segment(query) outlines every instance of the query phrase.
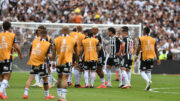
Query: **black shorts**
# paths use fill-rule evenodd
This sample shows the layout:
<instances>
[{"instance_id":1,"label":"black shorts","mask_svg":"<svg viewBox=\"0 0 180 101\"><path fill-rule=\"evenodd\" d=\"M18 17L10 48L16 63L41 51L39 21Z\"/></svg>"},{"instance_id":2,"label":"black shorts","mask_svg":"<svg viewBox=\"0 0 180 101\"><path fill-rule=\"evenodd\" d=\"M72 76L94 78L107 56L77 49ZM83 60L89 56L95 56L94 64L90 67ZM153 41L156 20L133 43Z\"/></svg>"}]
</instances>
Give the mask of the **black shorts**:
<instances>
[{"instance_id":1,"label":"black shorts","mask_svg":"<svg viewBox=\"0 0 180 101\"><path fill-rule=\"evenodd\" d=\"M84 70L96 70L97 68L97 61L86 61L88 62L84 62Z\"/></svg>"},{"instance_id":2,"label":"black shorts","mask_svg":"<svg viewBox=\"0 0 180 101\"><path fill-rule=\"evenodd\" d=\"M40 77L43 77L48 76L48 68L46 63L43 64L39 66L31 66L30 74L32 75L39 74Z\"/></svg>"},{"instance_id":3,"label":"black shorts","mask_svg":"<svg viewBox=\"0 0 180 101\"><path fill-rule=\"evenodd\" d=\"M129 59L126 58L122 59L122 63L121 66L128 69L131 69L132 64L132 60L127 60Z\"/></svg>"},{"instance_id":4,"label":"black shorts","mask_svg":"<svg viewBox=\"0 0 180 101\"><path fill-rule=\"evenodd\" d=\"M9 63L0 63L0 74L4 74L12 72L12 62L7 62Z\"/></svg>"},{"instance_id":5,"label":"black shorts","mask_svg":"<svg viewBox=\"0 0 180 101\"><path fill-rule=\"evenodd\" d=\"M107 65L114 66L119 66L120 64L120 62L119 57L115 57L117 58L108 58L107 63Z\"/></svg>"},{"instance_id":6,"label":"black shorts","mask_svg":"<svg viewBox=\"0 0 180 101\"><path fill-rule=\"evenodd\" d=\"M146 61L141 60L140 69L142 71L152 71L152 70L154 66L154 60L152 59L148 59L150 60L144 60Z\"/></svg>"},{"instance_id":7,"label":"black shorts","mask_svg":"<svg viewBox=\"0 0 180 101\"><path fill-rule=\"evenodd\" d=\"M100 51L98 55L98 61L97 65L99 66L103 66L105 63L105 59L106 59L104 55L104 52L102 51Z\"/></svg>"},{"instance_id":8,"label":"black shorts","mask_svg":"<svg viewBox=\"0 0 180 101\"><path fill-rule=\"evenodd\" d=\"M67 63L65 64L64 64L60 66L58 66L56 67L58 75L59 74L67 74L71 73L72 65L72 63Z\"/></svg>"}]
</instances>

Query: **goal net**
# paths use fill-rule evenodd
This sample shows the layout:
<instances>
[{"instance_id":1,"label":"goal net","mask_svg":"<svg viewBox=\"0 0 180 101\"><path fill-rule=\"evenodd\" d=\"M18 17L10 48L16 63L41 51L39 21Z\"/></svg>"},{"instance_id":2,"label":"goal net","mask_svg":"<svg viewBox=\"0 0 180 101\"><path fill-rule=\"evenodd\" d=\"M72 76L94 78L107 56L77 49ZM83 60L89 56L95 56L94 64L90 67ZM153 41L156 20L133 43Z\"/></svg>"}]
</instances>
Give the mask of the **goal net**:
<instances>
[{"instance_id":1,"label":"goal net","mask_svg":"<svg viewBox=\"0 0 180 101\"><path fill-rule=\"evenodd\" d=\"M114 24L110 25L106 24L81 24L63 23L44 23L26 22L11 22L12 26L12 30L16 35L16 37L18 41L18 43L21 48L24 58L23 60L19 60L19 58L17 58L17 54L14 55L15 57L13 64L14 70L20 71L24 71L29 69L27 65L26 64L29 58L29 49L34 38L35 32L38 27L38 26L42 25L46 27L48 31L48 35L53 39L59 35L60 35L60 31L63 26L70 26L68 27L72 30L74 27L75 26L82 26L83 30L87 29L91 29L94 26L98 27L99 31L99 32L104 40L109 40L109 37L107 33L107 29L110 27L112 27L116 28L117 34L120 35L121 35L121 29L123 26L127 26L129 29L129 36L135 39L140 36L141 36L142 31L141 27L142 28L141 24L137 25L125 24L126 25L120 24ZM104 46L105 49L108 54L108 43L105 43ZM3 31L3 28L1 27L0 30L1 31ZM0 27L1 25L2 26L2 22L0 22Z\"/></svg>"}]
</instances>

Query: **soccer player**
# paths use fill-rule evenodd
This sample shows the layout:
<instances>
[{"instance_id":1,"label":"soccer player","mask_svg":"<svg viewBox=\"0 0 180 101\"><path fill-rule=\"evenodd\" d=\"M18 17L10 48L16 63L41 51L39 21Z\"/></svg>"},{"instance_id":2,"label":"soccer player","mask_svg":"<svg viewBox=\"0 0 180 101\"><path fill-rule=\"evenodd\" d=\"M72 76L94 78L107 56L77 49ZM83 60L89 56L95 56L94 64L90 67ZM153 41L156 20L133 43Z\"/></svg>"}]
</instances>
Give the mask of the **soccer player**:
<instances>
[{"instance_id":1,"label":"soccer player","mask_svg":"<svg viewBox=\"0 0 180 101\"><path fill-rule=\"evenodd\" d=\"M99 76L101 80L101 85L98 87L96 88L106 88L105 84L105 80L104 76L103 67L105 59L105 54L103 48L103 41L101 35L100 35L98 27L94 26L93 25L92 31L95 38L99 40L99 47L101 47L101 49L98 54L98 58L97 69L96 71Z\"/></svg>"},{"instance_id":2,"label":"soccer player","mask_svg":"<svg viewBox=\"0 0 180 101\"><path fill-rule=\"evenodd\" d=\"M145 35L139 38L139 43L136 56L140 55L139 54L141 50L142 51L141 56L141 63L140 65L141 75L144 80L146 80L146 86L145 90L148 91L150 90L150 86L152 81L151 80L151 72L154 66L153 67L153 63L155 56L157 59L157 64L160 65L161 63L159 59L159 54L157 48L156 40L150 36L149 35L150 29L147 27L145 27L143 31L143 35ZM137 56L136 59L137 61Z\"/></svg>"},{"instance_id":3,"label":"soccer player","mask_svg":"<svg viewBox=\"0 0 180 101\"><path fill-rule=\"evenodd\" d=\"M44 26L39 26L37 30L36 29L34 39L39 38L40 38L41 31L44 29ZM31 86L40 86L39 74L35 74L35 83Z\"/></svg>"},{"instance_id":4,"label":"soccer player","mask_svg":"<svg viewBox=\"0 0 180 101\"><path fill-rule=\"evenodd\" d=\"M1 80L0 91L0 95L1 99L7 99L6 90L7 85L8 87L8 81L10 78L10 77L12 70L12 55L11 57L12 47L14 47L15 48L19 55L19 58L22 59L23 57L20 49L17 43L17 40L15 38L15 34L11 32L11 23L9 21L5 21L4 20L3 25L4 32L1 32L0 35L0 54L1 52L0 57L0 76Z\"/></svg>"},{"instance_id":5,"label":"soccer player","mask_svg":"<svg viewBox=\"0 0 180 101\"><path fill-rule=\"evenodd\" d=\"M27 64L28 65L32 66L31 67L30 75L26 83L24 94L23 98L26 99L28 99L28 95L29 87L31 83L35 76L33 75L38 74L43 78L43 84L45 92L45 99L53 99L54 97L49 94L48 79L48 66L46 61L44 61L48 58L46 57L50 57L50 41L49 43L47 37L47 33L46 29L45 29L41 31L41 36L40 38L36 38L32 43L32 45L30 49L30 58Z\"/></svg>"},{"instance_id":6,"label":"soccer player","mask_svg":"<svg viewBox=\"0 0 180 101\"><path fill-rule=\"evenodd\" d=\"M72 65L73 59L72 61L73 56L73 52L75 52L75 59L77 63L77 50L76 45L77 47L76 41L75 39L69 36L69 27L65 26L64 26L61 31L61 33L62 35L54 39L55 48L53 52L53 56L54 58L57 52L57 57L58 57L56 69L57 69L58 77L58 84L57 89L58 97L58 101L66 101L67 87L68 86L67 82L68 76L71 71L72 67Z\"/></svg>"},{"instance_id":7,"label":"soccer player","mask_svg":"<svg viewBox=\"0 0 180 101\"><path fill-rule=\"evenodd\" d=\"M115 34L116 34L116 32L115 28L111 27L109 28L108 29L108 33L110 37L110 51L109 56L107 60L107 68L106 66L107 76L108 82L107 87L112 87L111 82L111 70L112 66L116 66L114 67L119 68L120 64L119 57L121 53L120 49L121 41L119 39Z\"/></svg>"},{"instance_id":8,"label":"soccer player","mask_svg":"<svg viewBox=\"0 0 180 101\"><path fill-rule=\"evenodd\" d=\"M122 51L123 61L122 65L121 70L123 76L120 77L122 78L120 78L122 82L120 82L119 87L120 88L129 88L131 87L130 83L131 75L131 69L133 57L133 42L132 37L131 39L128 35L128 29L129 31L128 27L124 26L123 28L122 26L122 35L123 39L122 46ZM124 83L123 85L122 83L123 81Z\"/></svg>"},{"instance_id":9,"label":"soccer player","mask_svg":"<svg viewBox=\"0 0 180 101\"><path fill-rule=\"evenodd\" d=\"M82 41L85 37L86 36L82 34L82 27L81 26L77 26L76 31L77 32L74 32L70 33L70 36L74 38L76 40L77 44L77 54L79 57L80 53L80 52ZM74 66L74 70L75 80L75 87L80 88L81 88L80 83L82 72L80 65L79 66L76 62L77 65Z\"/></svg>"},{"instance_id":10,"label":"soccer player","mask_svg":"<svg viewBox=\"0 0 180 101\"><path fill-rule=\"evenodd\" d=\"M84 50L84 68L85 72L84 70L85 87L86 88L91 87L89 88L94 88L95 74L97 66L98 59L98 55L97 51L100 51L99 42L97 39L93 38L93 34L91 30L89 30L88 33L88 37L82 41L82 45L81 54ZM89 72L90 74L89 70L91 70L91 86L89 86Z\"/></svg>"}]
</instances>

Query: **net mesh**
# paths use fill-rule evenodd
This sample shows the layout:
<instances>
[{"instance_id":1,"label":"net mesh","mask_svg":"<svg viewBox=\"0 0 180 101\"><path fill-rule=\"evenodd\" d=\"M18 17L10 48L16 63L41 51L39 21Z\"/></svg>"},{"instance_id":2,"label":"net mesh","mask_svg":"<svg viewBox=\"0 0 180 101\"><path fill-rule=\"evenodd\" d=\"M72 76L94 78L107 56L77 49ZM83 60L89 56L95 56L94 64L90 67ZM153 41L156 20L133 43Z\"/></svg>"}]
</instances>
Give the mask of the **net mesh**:
<instances>
[{"instance_id":1,"label":"net mesh","mask_svg":"<svg viewBox=\"0 0 180 101\"><path fill-rule=\"evenodd\" d=\"M35 31L37 30L38 26L42 25L46 27L48 31L48 36L49 36L53 39L59 35L60 35L60 31L63 26L70 26L68 27L72 30L74 27L75 26L79 26L79 25L83 27L83 30L88 29L90 29L95 26L99 29L99 33L101 34L103 39L104 39L104 47L106 52L108 53L108 41L107 43L105 42L109 40L109 37L107 33L107 29L110 27L112 27L116 28L117 34L117 35L121 35L121 29L123 26L127 26L129 29L129 36L133 37L131 38L136 38L141 35L141 25L115 25L97 24L82 24L58 23L38 23L20 22L12 22L12 30L14 34L15 32L18 43L21 48L24 58L23 60L18 60L20 59L16 56L18 55L13 55L15 56L13 64L14 70L19 71L24 71L29 69L27 65L26 64L29 58L29 50L32 42L35 36ZM0 22L0 27L1 25L2 27L2 22ZM1 30L0 31L4 31L3 30L1 26Z\"/></svg>"}]
</instances>

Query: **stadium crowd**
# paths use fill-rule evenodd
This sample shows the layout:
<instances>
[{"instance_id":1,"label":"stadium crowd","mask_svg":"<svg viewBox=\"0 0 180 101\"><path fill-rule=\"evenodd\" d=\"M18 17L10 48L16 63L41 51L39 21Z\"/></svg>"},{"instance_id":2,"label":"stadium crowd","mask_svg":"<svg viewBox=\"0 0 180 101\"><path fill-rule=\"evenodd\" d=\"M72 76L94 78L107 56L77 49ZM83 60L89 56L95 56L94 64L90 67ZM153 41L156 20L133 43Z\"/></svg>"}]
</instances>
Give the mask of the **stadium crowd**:
<instances>
[{"instance_id":1,"label":"stadium crowd","mask_svg":"<svg viewBox=\"0 0 180 101\"><path fill-rule=\"evenodd\" d=\"M137 24L141 23L146 26L150 27L152 36L155 37L158 43L159 50L168 50L174 48L180 49L180 33L179 29L180 23L179 24L180 15L179 17L180 12L179 1L177 0L51 0L0 0L0 7L1 13L0 20L2 21L7 18L11 21L20 22L35 22L58 23L77 23L100 24ZM32 36L32 32L27 32L25 36L25 40L29 40Z\"/></svg>"}]
</instances>

